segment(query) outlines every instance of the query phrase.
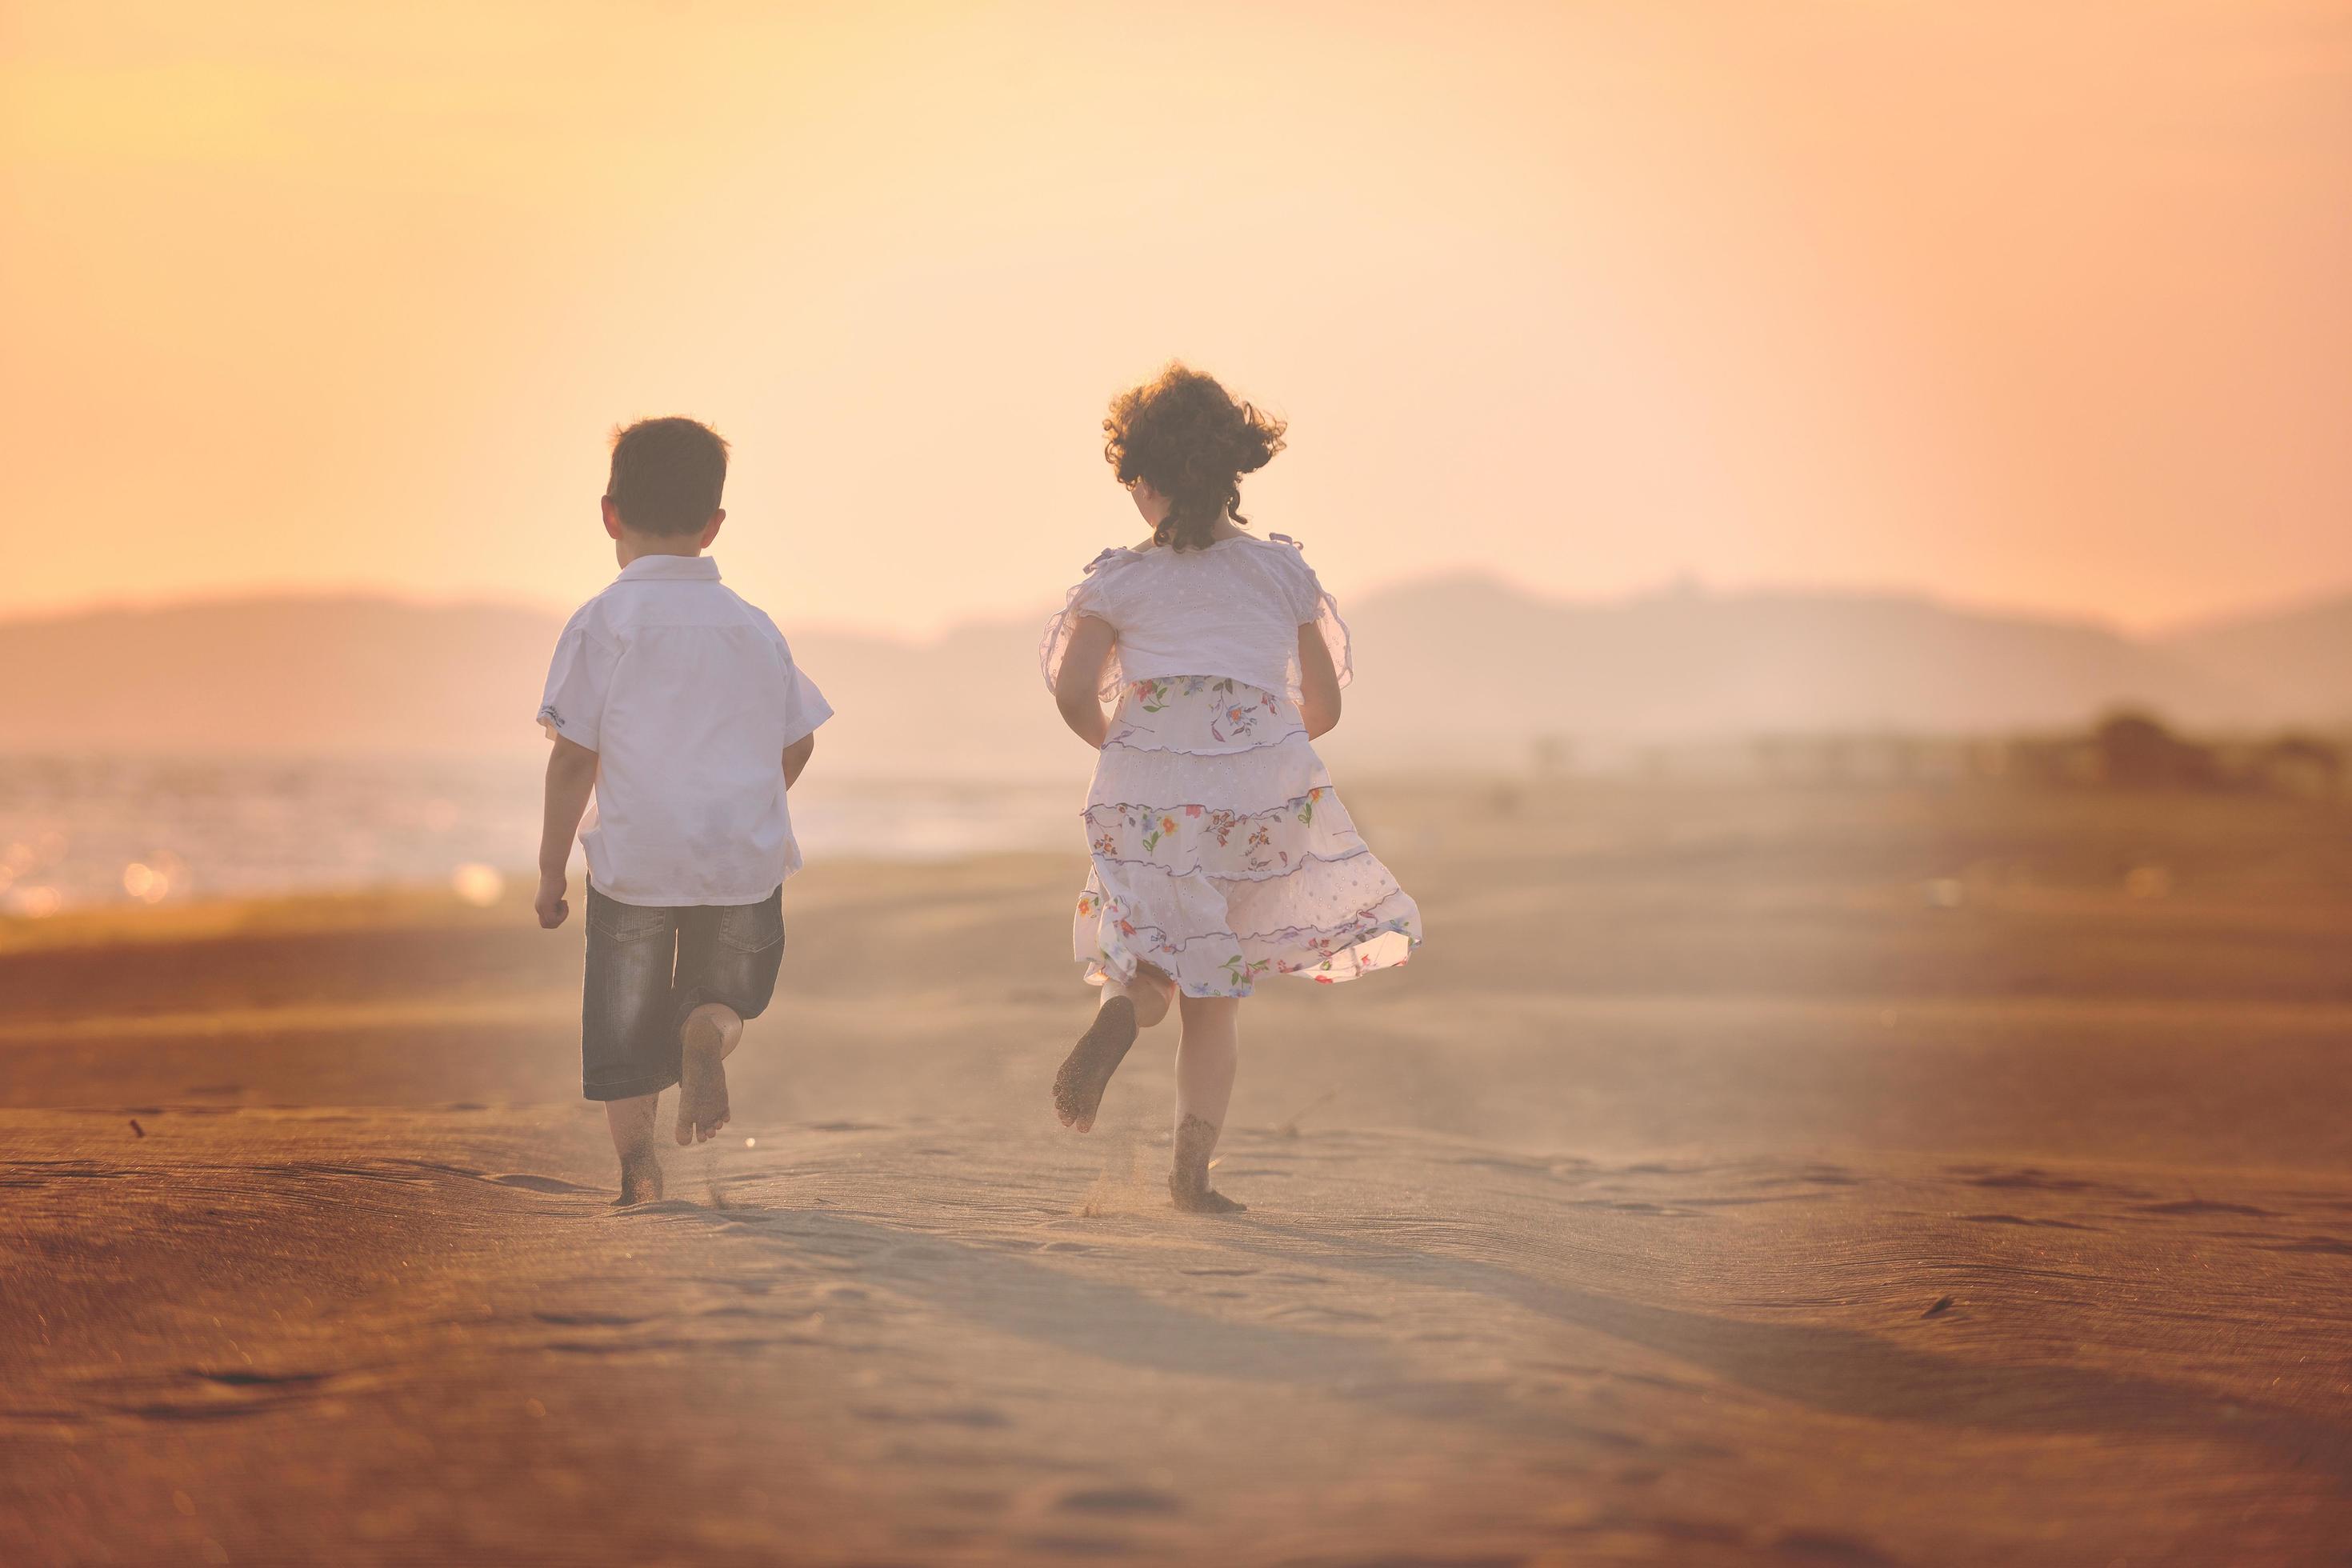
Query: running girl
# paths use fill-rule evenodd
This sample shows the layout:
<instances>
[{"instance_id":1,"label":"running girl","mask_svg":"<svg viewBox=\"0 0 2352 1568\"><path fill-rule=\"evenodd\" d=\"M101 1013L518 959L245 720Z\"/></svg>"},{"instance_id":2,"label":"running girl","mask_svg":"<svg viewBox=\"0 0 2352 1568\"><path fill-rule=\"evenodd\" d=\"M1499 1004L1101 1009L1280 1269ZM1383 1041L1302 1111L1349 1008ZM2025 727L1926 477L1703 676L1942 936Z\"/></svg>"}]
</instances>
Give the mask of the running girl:
<instances>
[{"instance_id":1,"label":"running girl","mask_svg":"<svg viewBox=\"0 0 2352 1568\"><path fill-rule=\"evenodd\" d=\"M1115 398L1105 424L1107 457L1152 533L1135 546L1103 551L1047 629L1041 654L1045 679L1069 727L1099 752L1084 819L1094 868L1076 906L1073 949L1103 994L1097 1016L1057 1073L1053 1096L1063 1125L1090 1130L1106 1087L1140 1029L1181 1009L1171 1195L1181 1210L1231 1214L1244 1206L1211 1189L1207 1171L1226 1116L1237 1067L1239 1004L1269 973L1331 983L1404 962L1422 938L1418 910L1356 831L1311 743L1337 723L1350 667L1346 628L1295 541L1251 536L1239 511L1239 480L1283 449L1284 423L1234 399L1213 378L1173 364L1154 381Z\"/></svg>"}]
</instances>

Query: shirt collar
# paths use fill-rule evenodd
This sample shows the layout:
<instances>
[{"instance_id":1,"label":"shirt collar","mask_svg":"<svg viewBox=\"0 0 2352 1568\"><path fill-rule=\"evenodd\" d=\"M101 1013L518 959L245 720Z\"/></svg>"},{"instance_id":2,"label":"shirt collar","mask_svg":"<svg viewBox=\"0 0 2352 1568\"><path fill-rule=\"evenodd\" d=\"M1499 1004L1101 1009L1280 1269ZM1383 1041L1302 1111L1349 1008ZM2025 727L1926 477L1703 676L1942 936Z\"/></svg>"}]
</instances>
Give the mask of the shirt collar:
<instances>
[{"instance_id":1,"label":"shirt collar","mask_svg":"<svg viewBox=\"0 0 2352 1568\"><path fill-rule=\"evenodd\" d=\"M706 556L688 557L662 554L640 556L620 571L618 581L661 580L682 580L719 581L719 572L715 559Z\"/></svg>"}]
</instances>

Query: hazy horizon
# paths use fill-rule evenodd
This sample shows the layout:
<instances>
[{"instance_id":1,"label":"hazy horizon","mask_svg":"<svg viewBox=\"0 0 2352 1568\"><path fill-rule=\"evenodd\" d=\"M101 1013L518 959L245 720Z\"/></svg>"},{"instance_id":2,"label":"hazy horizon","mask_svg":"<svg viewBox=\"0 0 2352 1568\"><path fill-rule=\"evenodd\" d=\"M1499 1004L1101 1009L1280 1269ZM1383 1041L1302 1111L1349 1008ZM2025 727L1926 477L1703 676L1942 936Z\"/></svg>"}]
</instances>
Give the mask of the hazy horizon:
<instances>
[{"instance_id":1,"label":"hazy horizon","mask_svg":"<svg viewBox=\"0 0 2352 1568\"><path fill-rule=\"evenodd\" d=\"M1755 599L1915 604L1967 616L2098 628L2136 642L2158 642L2212 627L2322 609L2352 599L2352 583L2297 592L2158 624L2137 625L2101 615L1958 597L1927 585L1786 582L1727 583L1689 574L1604 592L1553 592L1478 566L1433 570L1367 584L1358 596L1376 601L1391 595L1454 584L1487 585L1547 606L1590 609L1621 606L1685 595L1724 600ZM0 609L0 626L30 626L113 614L149 614L232 605L371 602L422 609L506 609L564 617L577 605L542 594L489 589L458 593L355 582L310 584L262 583L151 596L95 597L87 601ZM919 627L813 616L785 626L787 632L876 638L919 647L934 645L964 630L1000 626L1032 617L1044 624L1059 597L1047 594L1027 605L969 614L939 625ZM757 584L730 582L748 597L760 600Z\"/></svg>"}]
</instances>

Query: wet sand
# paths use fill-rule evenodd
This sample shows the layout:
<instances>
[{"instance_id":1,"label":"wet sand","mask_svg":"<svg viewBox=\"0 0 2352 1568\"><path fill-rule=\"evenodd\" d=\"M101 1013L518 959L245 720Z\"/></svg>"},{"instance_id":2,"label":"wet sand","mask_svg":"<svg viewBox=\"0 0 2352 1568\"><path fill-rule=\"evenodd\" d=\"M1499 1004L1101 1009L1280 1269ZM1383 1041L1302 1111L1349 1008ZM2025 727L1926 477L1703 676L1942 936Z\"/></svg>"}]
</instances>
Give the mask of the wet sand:
<instances>
[{"instance_id":1,"label":"wet sand","mask_svg":"<svg viewBox=\"0 0 2352 1568\"><path fill-rule=\"evenodd\" d=\"M1177 1215L1164 1193L1171 1029L1144 1035L1085 1139L1055 1126L1046 1089L1088 1005L1065 959L1076 857L814 868L789 889L785 985L730 1064L736 1121L714 1146L667 1152L668 1200L620 1212L600 1113L575 1100L578 935L425 895L66 918L0 928L0 1561L1524 1563L2338 1562L2352 1519L2352 850L2340 808L2248 799L1406 784L1349 792L1359 816L1423 907L1433 943L1409 969L1341 988L1269 987L1244 1015L1244 1068L1217 1183L1253 1206L1238 1219Z\"/></svg>"}]
</instances>

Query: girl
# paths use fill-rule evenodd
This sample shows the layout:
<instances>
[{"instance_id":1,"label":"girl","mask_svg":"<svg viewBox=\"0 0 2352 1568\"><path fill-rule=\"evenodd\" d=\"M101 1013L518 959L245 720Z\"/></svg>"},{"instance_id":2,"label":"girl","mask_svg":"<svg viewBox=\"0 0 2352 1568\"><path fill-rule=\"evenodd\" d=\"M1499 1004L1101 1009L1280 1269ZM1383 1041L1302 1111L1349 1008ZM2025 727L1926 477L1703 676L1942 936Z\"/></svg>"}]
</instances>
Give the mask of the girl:
<instances>
[{"instance_id":1,"label":"girl","mask_svg":"<svg viewBox=\"0 0 2352 1568\"><path fill-rule=\"evenodd\" d=\"M1310 742L1336 724L1350 668L1346 627L1294 541L1250 536L1238 511L1239 480L1283 449L1284 423L1233 398L1215 380L1172 363L1157 380L1115 398L1105 424L1107 457L1152 533L1135 547L1103 551L1047 629L1041 654L1045 677L1069 727L1100 752L1085 816L1094 868L1076 909L1073 947L1104 995L1095 1020L1062 1066L1053 1090L1059 1121L1083 1133L1092 1126L1106 1086L1137 1036L1181 998L1171 1195L1181 1210L1230 1214L1244 1207L1210 1188L1207 1169L1226 1115L1238 1058L1238 1006L1261 974L1296 974L1328 984L1404 962L1422 936L1417 909L1356 832Z\"/></svg>"}]
</instances>

